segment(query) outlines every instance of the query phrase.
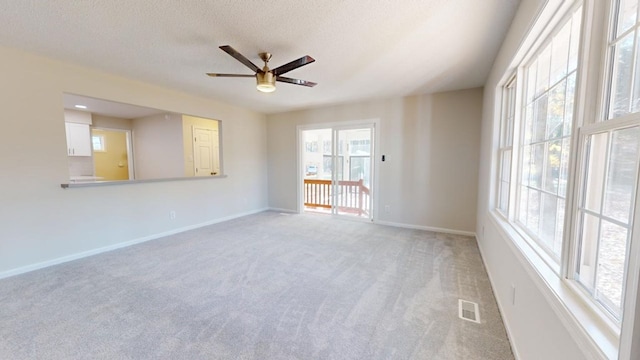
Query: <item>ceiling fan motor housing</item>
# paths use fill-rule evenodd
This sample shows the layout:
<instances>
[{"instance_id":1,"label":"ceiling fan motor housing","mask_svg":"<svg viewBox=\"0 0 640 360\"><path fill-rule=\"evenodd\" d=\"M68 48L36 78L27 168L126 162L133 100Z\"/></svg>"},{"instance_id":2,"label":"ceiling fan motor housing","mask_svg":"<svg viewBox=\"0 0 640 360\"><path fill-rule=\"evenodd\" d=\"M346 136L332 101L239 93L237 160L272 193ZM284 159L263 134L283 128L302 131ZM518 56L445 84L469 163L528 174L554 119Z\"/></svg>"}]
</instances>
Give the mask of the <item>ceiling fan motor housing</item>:
<instances>
[{"instance_id":1,"label":"ceiling fan motor housing","mask_svg":"<svg viewBox=\"0 0 640 360\"><path fill-rule=\"evenodd\" d=\"M256 73L257 82L257 86L258 90L265 92L271 92L275 90L275 85L276 77L268 70L261 73L260 72Z\"/></svg>"}]
</instances>

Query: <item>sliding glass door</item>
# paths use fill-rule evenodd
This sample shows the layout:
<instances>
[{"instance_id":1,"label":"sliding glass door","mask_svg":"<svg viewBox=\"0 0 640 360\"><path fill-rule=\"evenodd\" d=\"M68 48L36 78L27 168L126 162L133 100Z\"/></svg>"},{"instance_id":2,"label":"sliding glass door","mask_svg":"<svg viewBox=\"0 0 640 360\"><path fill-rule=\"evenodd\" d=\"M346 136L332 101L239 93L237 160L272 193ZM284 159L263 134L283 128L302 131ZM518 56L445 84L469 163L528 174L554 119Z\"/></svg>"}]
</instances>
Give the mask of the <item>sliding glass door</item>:
<instances>
[{"instance_id":1,"label":"sliding glass door","mask_svg":"<svg viewBox=\"0 0 640 360\"><path fill-rule=\"evenodd\" d=\"M374 133L375 127L373 123L363 125L339 126L301 131L300 135L301 139L302 190L303 204L304 211L310 211L368 219L372 219L372 202Z\"/></svg>"}]
</instances>

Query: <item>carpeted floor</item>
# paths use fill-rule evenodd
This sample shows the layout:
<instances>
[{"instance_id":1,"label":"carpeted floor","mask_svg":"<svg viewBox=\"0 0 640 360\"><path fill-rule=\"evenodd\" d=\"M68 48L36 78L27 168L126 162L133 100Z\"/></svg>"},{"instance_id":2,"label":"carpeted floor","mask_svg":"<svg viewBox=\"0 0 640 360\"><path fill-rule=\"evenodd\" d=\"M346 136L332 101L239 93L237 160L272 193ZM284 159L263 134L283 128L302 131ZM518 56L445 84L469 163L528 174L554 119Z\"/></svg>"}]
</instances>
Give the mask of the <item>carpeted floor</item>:
<instances>
[{"instance_id":1,"label":"carpeted floor","mask_svg":"<svg viewBox=\"0 0 640 360\"><path fill-rule=\"evenodd\" d=\"M289 215L265 212L9 278L0 280L0 359L514 359L474 238L383 226L339 219L317 214ZM458 318L458 298L479 303L481 324L472 323Z\"/></svg>"}]
</instances>

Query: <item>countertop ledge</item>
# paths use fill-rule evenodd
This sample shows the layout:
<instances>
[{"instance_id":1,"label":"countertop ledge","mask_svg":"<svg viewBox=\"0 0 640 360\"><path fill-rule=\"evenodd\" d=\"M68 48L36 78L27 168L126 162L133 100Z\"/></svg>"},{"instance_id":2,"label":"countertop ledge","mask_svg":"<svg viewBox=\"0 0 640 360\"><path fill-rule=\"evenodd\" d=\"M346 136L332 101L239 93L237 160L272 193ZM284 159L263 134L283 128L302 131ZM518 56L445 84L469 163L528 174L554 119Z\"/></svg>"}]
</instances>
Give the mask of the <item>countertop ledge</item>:
<instances>
[{"instance_id":1,"label":"countertop ledge","mask_svg":"<svg viewBox=\"0 0 640 360\"><path fill-rule=\"evenodd\" d=\"M71 181L68 183L63 183L59 186L64 189L75 188L96 187L100 186L123 185L133 184L150 183L160 182L177 181L188 181L195 180L214 179L218 179L227 178L229 175L215 175L215 176L181 177L174 178L152 179L132 180L110 181L105 181L97 180L93 181L89 180L84 180L79 182L75 182Z\"/></svg>"}]
</instances>

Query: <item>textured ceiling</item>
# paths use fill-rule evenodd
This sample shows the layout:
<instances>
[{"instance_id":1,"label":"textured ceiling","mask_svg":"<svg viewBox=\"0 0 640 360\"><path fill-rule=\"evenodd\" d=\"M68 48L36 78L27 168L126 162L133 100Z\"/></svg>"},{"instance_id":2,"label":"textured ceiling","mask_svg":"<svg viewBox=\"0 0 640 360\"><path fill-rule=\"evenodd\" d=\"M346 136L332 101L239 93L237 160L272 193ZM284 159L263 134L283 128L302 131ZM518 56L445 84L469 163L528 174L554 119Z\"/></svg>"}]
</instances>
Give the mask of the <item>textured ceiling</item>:
<instances>
[{"instance_id":1,"label":"textured ceiling","mask_svg":"<svg viewBox=\"0 0 640 360\"><path fill-rule=\"evenodd\" d=\"M368 99L469 88L483 85L520 0L400 0L396 1L330 0L311 1L291 0L269 1L239 0L81 0L4 0L0 14L0 46L13 47L194 94L215 98L262 112L269 113ZM219 49L219 45L230 45L261 67L258 52L267 51L274 54L269 65L273 68L305 55L314 57L316 62L290 72L285 76L317 82L317 87L309 88L278 82L276 92L266 95L255 90L255 80L248 78L209 78L204 72L252 74L250 70Z\"/></svg>"}]
</instances>

